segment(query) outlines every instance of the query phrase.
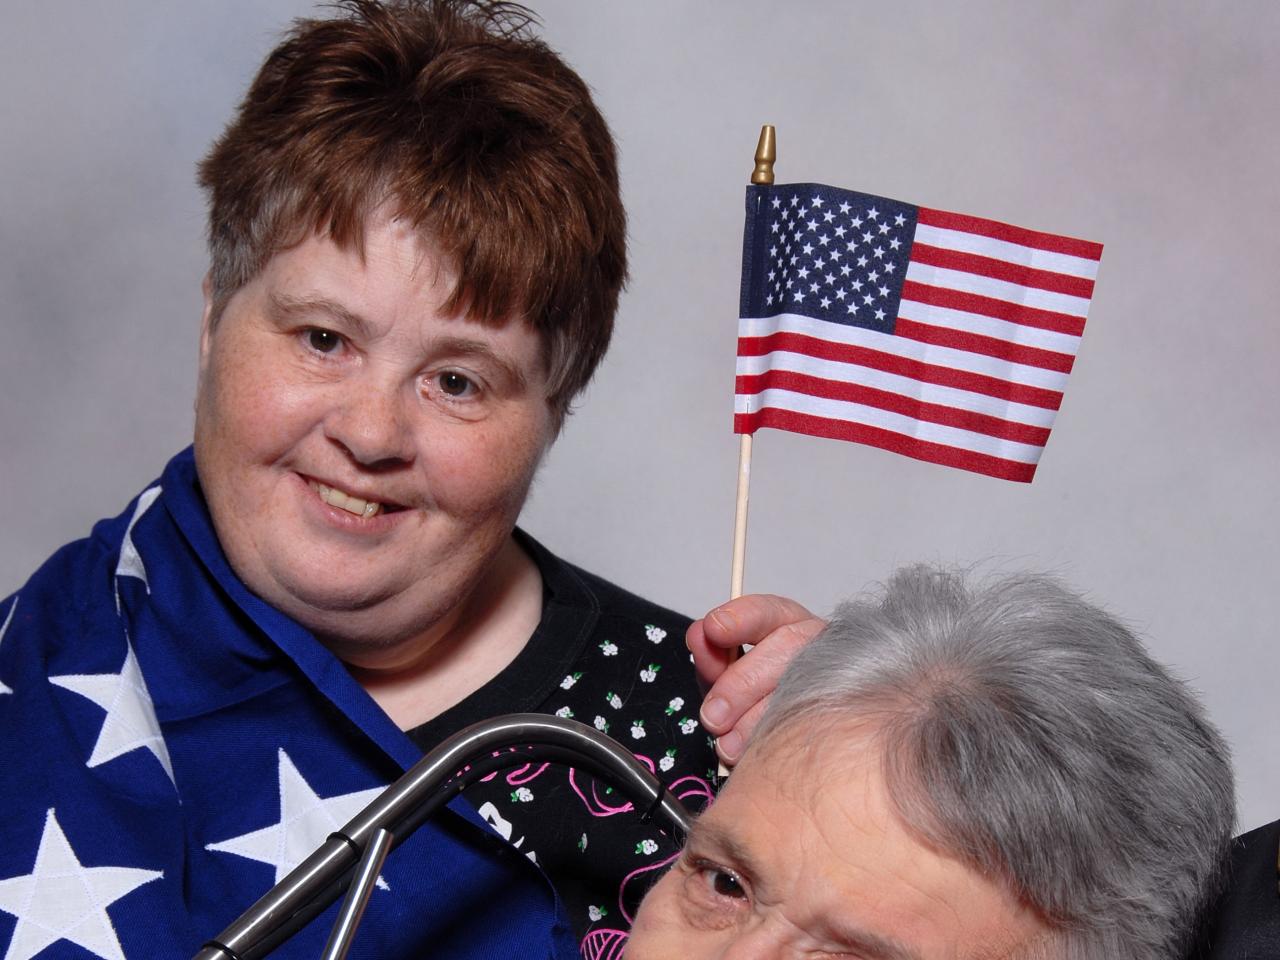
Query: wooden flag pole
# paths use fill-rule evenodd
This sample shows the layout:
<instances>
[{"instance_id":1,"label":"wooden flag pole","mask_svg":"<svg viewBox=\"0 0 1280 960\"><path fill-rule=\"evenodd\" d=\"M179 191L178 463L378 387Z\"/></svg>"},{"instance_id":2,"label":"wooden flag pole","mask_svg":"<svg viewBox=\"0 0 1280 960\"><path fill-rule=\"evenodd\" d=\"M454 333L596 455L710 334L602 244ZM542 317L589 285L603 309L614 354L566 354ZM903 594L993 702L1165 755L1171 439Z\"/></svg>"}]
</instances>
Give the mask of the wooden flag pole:
<instances>
[{"instance_id":1,"label":"wooden flag pole","mask_svg":"<svg viewBox=\"0 0 1280 960\"><path fill-rule=\"evenodd\" d=\"M752 442L752 434L743 432L740 436L739 462L731 575L731 599L736 599L743 593ZM751 184L774 184L773 166L776 158L775 128L771 125L762 125L754 158L755 166L750 179ZM722 779L728 776L729 769L721 762L718 766L718 775Z\"/></svg>"},{"instance_id":2,"label":"wooden flag pole","mask_svg":"<svg viewBox=\"0 0 1280 960\"><path fill-rule=\"evenodd\" d=\"M752 443L752 434L744 433L740 435L740 445L731 577L731 600L743 594ZM775 128L771 125L763 125L760 134L754 158L755 166L750 179L750 183L771 185L775 182L773 166L776 159L776 139Z\"/></svg>"}]
</instances>

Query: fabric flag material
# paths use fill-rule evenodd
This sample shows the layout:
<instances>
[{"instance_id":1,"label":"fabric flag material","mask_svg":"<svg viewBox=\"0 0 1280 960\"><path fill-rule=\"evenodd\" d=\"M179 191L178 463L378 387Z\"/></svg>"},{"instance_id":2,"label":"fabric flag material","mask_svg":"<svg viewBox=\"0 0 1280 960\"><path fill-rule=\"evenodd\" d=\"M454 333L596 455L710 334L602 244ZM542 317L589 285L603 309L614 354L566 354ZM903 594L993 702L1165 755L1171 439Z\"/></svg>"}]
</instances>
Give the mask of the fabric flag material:
<instances>
[{"instance_id":1,"label":"fabric flag material","mask_svg":"<svg viewBox=\"0 0 1280 960\"><path fill-rule=\"evenodd\" d=\"M761 426L864 443L920 459L1016 481L1031 481L1061 401L1083 331L1102 249L1102 245L818 184L748 186L735 399L735 433L753 433Z\"/></svg>"}]
</instances>

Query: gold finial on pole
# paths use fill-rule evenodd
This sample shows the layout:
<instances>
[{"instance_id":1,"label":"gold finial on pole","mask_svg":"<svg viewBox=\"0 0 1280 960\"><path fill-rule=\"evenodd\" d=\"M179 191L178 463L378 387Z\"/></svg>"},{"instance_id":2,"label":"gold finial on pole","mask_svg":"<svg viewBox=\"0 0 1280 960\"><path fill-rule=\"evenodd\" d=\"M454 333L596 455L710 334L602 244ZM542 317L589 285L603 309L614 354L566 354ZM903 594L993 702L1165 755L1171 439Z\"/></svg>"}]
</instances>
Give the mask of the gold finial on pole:
<instances>
[{"instance_id":1,"label":"gold finial on pole","mask_svg":"<svg viewBox=\"0 0 1280 960\"><path fill-rule=\"evenodd\" d=\"M774 173L773 168L776 157L775 127L767 124L762 126L754 159L756 164L749 181L754 184L765 184L770 185L774 183Z\"/></svg>"}]
</instances>

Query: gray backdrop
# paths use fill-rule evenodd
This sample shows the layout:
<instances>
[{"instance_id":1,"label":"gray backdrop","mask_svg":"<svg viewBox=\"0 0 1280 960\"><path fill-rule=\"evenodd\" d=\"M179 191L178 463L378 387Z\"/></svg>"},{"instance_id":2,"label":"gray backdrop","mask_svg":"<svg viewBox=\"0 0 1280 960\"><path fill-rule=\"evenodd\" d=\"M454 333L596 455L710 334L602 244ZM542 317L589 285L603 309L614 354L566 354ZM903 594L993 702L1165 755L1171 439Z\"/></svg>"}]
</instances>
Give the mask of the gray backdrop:
<instances>
[{"instance_id":1,"label":"gray backdrop","mask_svg":"<svg viewBox=\"0 0 1280 960\"><path fill-rule=\"evenodd\" d=\"M1034 486L1018 485L908 460L872 448L766 431L756 441L747 588L793 594L820 611L912 559L1052 569L1128 619L1204 698L1236 750L1243 828L1280 816L1280 773L1273 743L1280 672L1276 485L1277 257L1280 3L1053 3L576 3L539 2L547 37L591 82L621 144L634 275L611 354L543 470L523 522L554 549L648 596L696 615L726 597L737 442L730 430L743 187L760 123L778 125L780 180L815 180L1105 242L1098 287L1075 372ZM111 3L7 4L0 39L0 313L1 595L14 590L49 551L121 508L190 437L202 251L202 204L192 172L282 25L312 8L305 0L229 0L200 4L126 0Z\"/></svg>"}]
</instances>

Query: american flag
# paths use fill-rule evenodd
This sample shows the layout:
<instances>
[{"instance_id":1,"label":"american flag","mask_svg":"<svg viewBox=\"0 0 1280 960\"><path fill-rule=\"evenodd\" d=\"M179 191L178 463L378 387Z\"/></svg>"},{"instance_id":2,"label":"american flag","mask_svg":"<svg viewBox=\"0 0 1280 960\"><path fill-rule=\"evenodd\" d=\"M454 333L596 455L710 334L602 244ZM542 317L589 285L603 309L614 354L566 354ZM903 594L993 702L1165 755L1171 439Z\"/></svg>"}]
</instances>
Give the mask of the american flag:
<instances>
[{"instance_id":1,"label":"american flag","mask_svg":"<svg viewBox=\"0 0 1280 960\"><path fill-rule=\"evenodd\" d=\"M1102 245L818 184L748 186L735 400L735 433L752 433L762 426L865 443L919 459L1022 482L1030 482L1061 401L1083 330Z\"/></svg>"}]
</instances>

